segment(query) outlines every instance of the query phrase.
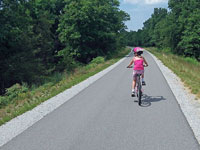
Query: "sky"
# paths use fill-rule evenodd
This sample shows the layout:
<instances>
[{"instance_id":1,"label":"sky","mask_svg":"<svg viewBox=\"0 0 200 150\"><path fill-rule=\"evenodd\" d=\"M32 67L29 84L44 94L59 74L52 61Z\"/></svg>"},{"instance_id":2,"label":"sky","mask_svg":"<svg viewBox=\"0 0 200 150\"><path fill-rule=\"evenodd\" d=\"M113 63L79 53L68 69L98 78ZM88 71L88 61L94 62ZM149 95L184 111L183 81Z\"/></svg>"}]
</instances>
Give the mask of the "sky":
<instances>
[{"instance_id":1,"label":"sky","mask_svg":"<svg viewBox=\"0 0 200 150\"><path fill-rule=\"evenodd\" d=\"M130 21L125 22L126 26L127 24L128 29L127 29L128 31L132 30L133 31L137 31L138 29L142 29L143 25L144 22L151 17L152 12L153 14L154 8L168 8L168 0L119 0L120 2L120 6L119 8L124 11L130 15Z\"/></svg>"}]
</instances>

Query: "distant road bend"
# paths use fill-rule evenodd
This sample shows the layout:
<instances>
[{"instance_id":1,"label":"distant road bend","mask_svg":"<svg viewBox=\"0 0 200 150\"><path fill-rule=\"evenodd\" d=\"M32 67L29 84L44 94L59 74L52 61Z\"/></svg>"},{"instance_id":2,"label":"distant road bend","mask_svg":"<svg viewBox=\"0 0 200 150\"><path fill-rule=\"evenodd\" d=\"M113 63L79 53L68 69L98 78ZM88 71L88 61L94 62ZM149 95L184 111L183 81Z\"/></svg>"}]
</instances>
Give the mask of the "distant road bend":
<instances>
[{"instance_id":1,"label":"distant road bend","mask_svg":"<svg viewBox=\"0 0 200 150\"><path fill-rule=\"evenodd\" d=\"M200 150L199 145L180 108L166 81L158 67L151 56L145 52L144 56L149 64L149 67L145 68L145 80L147 84L144 88L144 96L143 101L146 105L143 107L139 107L137 103L135 102L136 98L132 98L131 95L132 69L127 69L126 67L129 63L132 57L132 54L128 57L119 65L104 76L57 109L39 121L22 133L0 148L2 150Z\"/></svg>"}]
</instances>

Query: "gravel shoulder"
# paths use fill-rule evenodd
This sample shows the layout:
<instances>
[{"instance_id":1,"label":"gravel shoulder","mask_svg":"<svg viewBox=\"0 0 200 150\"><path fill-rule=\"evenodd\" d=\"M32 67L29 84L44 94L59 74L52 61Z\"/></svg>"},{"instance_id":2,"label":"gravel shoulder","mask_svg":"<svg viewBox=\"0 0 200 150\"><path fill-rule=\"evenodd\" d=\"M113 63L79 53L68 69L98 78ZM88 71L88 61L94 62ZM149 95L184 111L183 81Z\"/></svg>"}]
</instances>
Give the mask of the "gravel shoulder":
<instances>
[{"instance_id":1,"label":"gravel shoulder","mask_svg":"<svg viewBox=\"0 0 200 150\"><path fill-rule=\"evenodd\" d=\"M195 96L189 92L189 90L185 87L184 86L179 77L177 76L167 67L156 57L154 55L147 51L153 58L159 67L169 85L173 93L176 98L179 105L189 124L193 131L196 138L200 145L200 127L199 129L200 121L200 102L199 100L195 100Z\"/></svg>"}]
</instances>

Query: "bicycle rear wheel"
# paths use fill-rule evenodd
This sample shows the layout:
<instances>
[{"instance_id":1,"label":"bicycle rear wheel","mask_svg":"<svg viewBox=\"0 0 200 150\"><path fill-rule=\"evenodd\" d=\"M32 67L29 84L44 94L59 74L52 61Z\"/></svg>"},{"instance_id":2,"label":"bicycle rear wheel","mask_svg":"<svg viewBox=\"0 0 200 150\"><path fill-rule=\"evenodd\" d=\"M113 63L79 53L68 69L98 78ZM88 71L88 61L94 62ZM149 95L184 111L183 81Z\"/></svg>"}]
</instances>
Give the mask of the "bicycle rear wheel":
<instances>
[{"instance_id":1,"label":"bicycle rear wheel","mask_svg":"<svg viewBox=\"0 0 200 150\"><path fill-rule=\"evenodd\" d=\"M142 104L141 100L142 96L141 86L140 84L138 91L138 103L141 107L141 102Z\"/></svg>"},{"instance_id":2,"label":"bicycle rear wheel","mask_svg":"<svg viewBox=\"0 0 200 150\"><path fill-rule=\"evenodd\" d=\"M138 105L140 105L141 107L142 101L142 91L140 89L138 92Z\"/></svg>"},{"instance_id":3,"label":"bicycle rear wheel","mask_svg":"<svg viewBox=\"0 0 200 150\"><path fill-rule=\"evenodd\" d=\"M138 101L138 105L141 105L142 89L141 91L142 86L141 85L140 78L141 77L137 76L137 93Z\"/></svg>"}]
</instances>

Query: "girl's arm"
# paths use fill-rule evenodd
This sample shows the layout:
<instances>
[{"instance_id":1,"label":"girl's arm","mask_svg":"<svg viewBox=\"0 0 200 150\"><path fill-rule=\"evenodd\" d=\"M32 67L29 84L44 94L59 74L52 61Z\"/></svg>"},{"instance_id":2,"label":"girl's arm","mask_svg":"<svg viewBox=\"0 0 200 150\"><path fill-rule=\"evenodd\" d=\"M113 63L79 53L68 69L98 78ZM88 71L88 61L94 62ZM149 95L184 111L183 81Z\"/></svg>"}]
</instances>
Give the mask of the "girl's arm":
<instances>
[{"instance_id":1,"label":"girl's arm","mask_svg":"<svg viewBox=\"0 0 200 150\"><path fill-rule=\"evenodd\" d=\"M127 67L128 68L130 68L134 61L134 58L133 58L130 63Z\"/></svg>"},{"instance_id":2,"label":"girl's arm","mask_svg":"<svg viewBox=\"0 0 200 150\"><path fill-rule=\"evenodd\" d=\"M143 58L146 68L148 65L148 64L144 57Z\"/></svg>"}]
</instances>

